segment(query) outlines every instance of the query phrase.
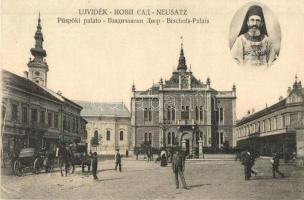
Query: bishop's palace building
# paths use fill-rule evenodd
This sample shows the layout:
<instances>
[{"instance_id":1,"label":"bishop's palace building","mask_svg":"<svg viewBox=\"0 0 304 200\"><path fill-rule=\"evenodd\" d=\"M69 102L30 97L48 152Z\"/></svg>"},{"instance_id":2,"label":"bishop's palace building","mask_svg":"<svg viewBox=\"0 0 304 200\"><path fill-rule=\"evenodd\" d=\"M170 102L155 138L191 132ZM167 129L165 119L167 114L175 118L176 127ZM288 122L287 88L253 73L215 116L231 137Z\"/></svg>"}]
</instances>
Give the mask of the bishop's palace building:
<instances>
[{"instance_id":1,"label":"bishop's palace building","mask_svg":"<svg viewBox=\"0 0 304 200\"><path fill-rule=\"evenodd\" d=\"M233 147L233 128L236 122L236 88L234 84L231 91L217 91L211 87L211 83L208 77L205 83L197 79L190 70L187 69L186 61L182 45L177 68L172 74L169 80L160 80L158 84L153 84L152 87L144 91L137 91L134 84L132 86L131 109L131 127L134 134L134 145L138 147L147 141L154 148L182 146L189 156L196 154L198 150L199 139L202 142L204 149L216 149L225 146Z\"/></svg>"}]
</instances>

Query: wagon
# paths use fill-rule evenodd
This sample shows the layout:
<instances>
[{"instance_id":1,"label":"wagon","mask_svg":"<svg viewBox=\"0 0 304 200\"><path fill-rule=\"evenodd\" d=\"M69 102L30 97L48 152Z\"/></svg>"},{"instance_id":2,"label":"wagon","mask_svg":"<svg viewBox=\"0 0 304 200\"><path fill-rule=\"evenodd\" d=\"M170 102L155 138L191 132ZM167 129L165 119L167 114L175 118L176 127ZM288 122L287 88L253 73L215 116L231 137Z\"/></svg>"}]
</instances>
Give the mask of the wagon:
<instances>
[{"instance_id":1,"label":"wagon","mask_svg":"<svg viewBox=\"0 0 304 200\"><path fill-rule=\"evenodd\" d=\"M44 167L46 171L47 171L52 168L51 159L50 161L50 156L46 155L45 152L38 152L37 149L33 148L22 148L20 152L18 157L15 161L13 167L13 171L17 176L21 176L26 172L31 172L36 174L40 172Z\"/></svg>"},{"instance_id":2,"label":"wagon","mask_svg":"<svg viewBox=\"0 0 304 200\"><path fill-rule=\"evenodd\" d=\"M86 166L88 167L88 171L90 171L91 159L87 152L87 143L76 143L76 144L72 146L73 158L73 163L76 165L81 165L82 169L82 171L83 173Z\"/></svg>"}]
</instances>

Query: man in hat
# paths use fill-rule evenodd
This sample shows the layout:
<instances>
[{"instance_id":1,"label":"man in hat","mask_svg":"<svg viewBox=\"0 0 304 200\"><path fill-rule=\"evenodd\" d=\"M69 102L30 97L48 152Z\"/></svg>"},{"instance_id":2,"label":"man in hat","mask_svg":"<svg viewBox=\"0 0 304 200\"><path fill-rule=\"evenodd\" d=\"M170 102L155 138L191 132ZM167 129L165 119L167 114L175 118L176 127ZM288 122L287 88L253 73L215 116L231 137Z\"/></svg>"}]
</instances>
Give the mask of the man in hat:
<instances>
[{"instance_id":1,"label":"man in hat","mask_svg":"<svg viewBox=\"0 0 304 200\"><path fill-rule=\"evenodd\" d=\"M91 155L93 155L92 158L92 171L94 180L97 180L98 179L97 174L98 163L97 152L95 152Z\"/></svg>"},{"instance_id":2,"label":"man in hat","mask_svg":"<svg viewBox=\"0 0 304 200\"><path fill-rule=\"evenodd\" d=\"M262 8L256 5L254 5L249 8L247 12L243 23L241 29L235 42L231 49L231 53L233 57L238 63L242 65L261 66L269 66L276 58L276 54L273 47L271 41L268 36L266 25Z\"/></svg>"},{"instance_id":3,"label":"man in hat","mask_svg":"<svg viewBox=\"0 0 304 200\"><path fill-rule=\"evenodd\" d=\"M116 149L115 160L115 172L117 170L117 166L119 166L119 171L121 172L122 171L121 168L121 156L119 152L119 149Z\"/></svg>"},{"instance_id":4,"label":"man in hat","mask_svg":"<svg viewBox=\"0 0 304 200\"><path fill-rule=\"evenodd\" d=\"M276 178L276 173L280 174L283 179L284 177L284 173L280 172L279 169L280 162L279 157L280 159L279 154L275 153L274 152L273 157L271 160L272 168L273 178Z\"/></svg>"},{"instance_id":5,"label":"man in hat","mask_svg":"<svg viewBox=\"0 0 304 200\"><path fill-rule=\"evenodd\" d=\"M183 172L184 172L185 168L185 158L181 151L182 150L178 150L173 156L172 161L172 166L173 172L175 175L175 180L177 190L179 187L179 184L178 175L180 178L184 189L188 189L186 184Z\"/></svg>"}]
</instances>

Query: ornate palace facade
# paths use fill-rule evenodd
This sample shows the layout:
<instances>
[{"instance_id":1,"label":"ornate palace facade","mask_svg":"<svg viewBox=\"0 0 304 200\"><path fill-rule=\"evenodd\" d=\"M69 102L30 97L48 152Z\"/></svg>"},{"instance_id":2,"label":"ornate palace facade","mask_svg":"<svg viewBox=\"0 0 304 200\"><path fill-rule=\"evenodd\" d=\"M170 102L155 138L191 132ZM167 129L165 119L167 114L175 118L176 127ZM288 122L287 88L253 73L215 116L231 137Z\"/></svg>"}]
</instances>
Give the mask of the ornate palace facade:
<instances>
[{"instance_id":1,"label":"ornate palace facade","mask_svg":"<svg viewBox=\"0 0 304 200\"><path fill-rule=\"evenodd\" d=\"M224 144L232 146L233 127L236 120L236 89L234 84L231 91L218 91L212 88L209 77L205 83L197 79L187 67L183 47L181 47L180 55L177 68L172 74L169 80L160 80L159 84L155 84L150 88L144 91L137 91L134 84L132 86L131 109L131 126L134 136L135 146L139 146L144 142L149 142L154 148L183 145L189 155L193 155L198 148L198 141L201 139L205 148L221 148Z\"/></svg>"}]
</instances>

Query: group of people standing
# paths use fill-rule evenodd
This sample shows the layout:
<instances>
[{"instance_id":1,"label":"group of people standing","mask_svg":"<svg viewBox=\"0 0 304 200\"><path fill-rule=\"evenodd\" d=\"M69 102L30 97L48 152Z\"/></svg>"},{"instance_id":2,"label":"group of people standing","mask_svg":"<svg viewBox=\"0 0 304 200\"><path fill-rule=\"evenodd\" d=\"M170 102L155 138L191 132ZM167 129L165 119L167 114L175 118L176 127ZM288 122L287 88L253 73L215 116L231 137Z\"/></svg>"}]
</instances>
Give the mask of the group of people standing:
<instances>
[{"instance_id":1,"label":"group of people standing","mask_svg":"<svg viewBox=\"0 0 304 200\"><path fill-rule=\"evenodd\" d=\"M245 180L250 180L252 174L255 174L253 175L257 176L257 171L254 170L253 167L255 165L255 161L257 157L257 155L248 151L243 151L241 154L241 162L243 166L244 164L244 170ZM272 170L273 178L276 178L276 173L277 173L282 176L280 177L285 177L284 172L283 174L280 170L279 172L280 159L279 154L275 153L274 152L273 156L270 161L272 165Z\"/></svg>"}]
</instances>

